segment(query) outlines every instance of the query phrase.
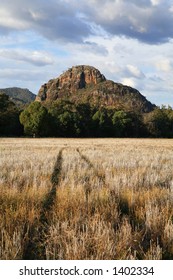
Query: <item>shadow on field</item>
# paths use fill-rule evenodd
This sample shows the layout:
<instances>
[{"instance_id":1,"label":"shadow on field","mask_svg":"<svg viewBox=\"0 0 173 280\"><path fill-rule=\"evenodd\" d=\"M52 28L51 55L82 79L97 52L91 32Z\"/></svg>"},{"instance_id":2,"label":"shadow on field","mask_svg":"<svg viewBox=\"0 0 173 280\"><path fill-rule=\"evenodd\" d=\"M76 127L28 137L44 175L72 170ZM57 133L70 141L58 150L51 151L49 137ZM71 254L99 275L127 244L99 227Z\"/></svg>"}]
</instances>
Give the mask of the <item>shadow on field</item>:
<instances>
[{"instance_id":1,"label":"shadow on field","mask_svg":"<svg viewBox=\"0 0 173 280\"><path fill-rule=\"evenodd\" d=\"M88 157L82 153L79 149L80 148L77 148L77 152L78 152L82 160L84 160L88 165L89 169L92 169L95 175L99 180L99 181L103 183L104 186L106 184L105 179L105 171L104 173L97 169L95 167Z\"/></svg>"},{"instance_id":2,"label":"shadow on field","mask_svg":"<svg viewBox=\"0 0 173 280\"><path fill-rule=\"evenodd\" d=\"M55 202L56 196L57 187L58 187L61 176L62 164L63 159L62 158L62 153L64 148L62 148L59 152L54 167L51 177L52 188L43 201L39 219L36 219L32 226L29 230L25 229L24 236L27 236L26 244L23 255L23 260L46 260L46 253L45 244L49 226L49 220L51 219L52 211Z\"/></svg>"}]
</instances>

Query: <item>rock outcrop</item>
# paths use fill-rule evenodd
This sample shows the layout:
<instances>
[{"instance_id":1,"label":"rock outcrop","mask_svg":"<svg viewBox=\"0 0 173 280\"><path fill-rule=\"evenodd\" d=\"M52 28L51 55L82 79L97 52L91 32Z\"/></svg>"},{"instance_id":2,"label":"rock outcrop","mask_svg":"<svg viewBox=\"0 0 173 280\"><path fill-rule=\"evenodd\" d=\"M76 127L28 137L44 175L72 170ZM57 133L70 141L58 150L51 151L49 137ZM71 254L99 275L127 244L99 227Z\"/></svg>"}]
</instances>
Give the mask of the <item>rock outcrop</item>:
<instances>
[{"instance_id":1,"label":"rock outcrop","mask_svg":"<svg viewBox=\"0 0 173 280\"><path fill-rule=\"evenodd\" d=\"M74 94L75 93L80 89L86 88L89 85L95 85L106 80L106 79L100 72L100 71L95 68L90 66L86 66L82 65L83 66L79 66L73 67L71 68L61 75L60 74L59 78L50 80L49 82L43 85L39 91L38 95L36 99L38 101L43 101L47 99L50 100L54 100L61 96L64 93Z\"/></svg>"},{"instance_id":2,"label":"rock outcrop","mask_svg":"<svg viewBox=\"0 0 173 280\"><path fill-rule=\"evenodd\" d=\"M153 110L155 106L148 101L140 92L135 89L106 79L103 74L99 73L101 72L95 68L90 66L80 65L71 68L57 78L49 81L43 85L41 87L36 98L37 101L44 102L51 102L60 99L64 98L74 102L89 102L96 105L100 106L120 108L128 110L137 110L141 112L149 112Z\"/></svg>"}]
</instances>

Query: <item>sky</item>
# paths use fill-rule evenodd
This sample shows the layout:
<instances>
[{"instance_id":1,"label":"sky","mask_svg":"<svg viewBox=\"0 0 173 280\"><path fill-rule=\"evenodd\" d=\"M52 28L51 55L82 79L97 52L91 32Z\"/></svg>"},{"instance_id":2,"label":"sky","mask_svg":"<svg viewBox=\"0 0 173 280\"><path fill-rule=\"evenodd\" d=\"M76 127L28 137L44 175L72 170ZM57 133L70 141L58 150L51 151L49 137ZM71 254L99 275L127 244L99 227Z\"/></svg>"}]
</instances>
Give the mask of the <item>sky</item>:
<instances>
[{"instance_id":1,"label":"sky","mask_svg":"<svg viewBox=\"0 0 173 280\"><path fill-rule=\"evenodd\" d=\"M27 88L34 93L37 94L41 85L45 83L49 80L58 76L73 66L78 65L90 65L96 67L108 79L136 88L149 100L153 103L159 106L164 105L169 105L173 106L173 0L70 0L0 0L0 88L15 87Z\"/></svg>"}]
</instances>

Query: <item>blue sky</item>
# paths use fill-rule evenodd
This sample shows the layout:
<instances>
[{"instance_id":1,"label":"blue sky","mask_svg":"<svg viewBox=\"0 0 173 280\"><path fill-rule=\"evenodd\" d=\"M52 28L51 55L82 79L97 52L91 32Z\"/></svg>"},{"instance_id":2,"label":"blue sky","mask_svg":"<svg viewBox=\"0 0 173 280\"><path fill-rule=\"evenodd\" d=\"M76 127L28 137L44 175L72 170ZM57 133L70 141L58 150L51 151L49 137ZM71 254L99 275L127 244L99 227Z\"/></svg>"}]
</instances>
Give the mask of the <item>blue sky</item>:
<instances>
[{"instance_id":1,"label":"blue sky","mask_svg":"<svg viewBox=\"0 0 173 280\"><path fill-rule=\"evenodd\" d=\"M164 104L173 106L173 0L88 0L86 1L72 0L0 0L0 62L1 66L0 71L0 88L11 87L16 86L29 89L36 94L42 84L53 78L57 77L72 66L84 64L93 66L99 69L107 78L136 88L152 102L158 105Z\"/></svg>"}]
</instances>

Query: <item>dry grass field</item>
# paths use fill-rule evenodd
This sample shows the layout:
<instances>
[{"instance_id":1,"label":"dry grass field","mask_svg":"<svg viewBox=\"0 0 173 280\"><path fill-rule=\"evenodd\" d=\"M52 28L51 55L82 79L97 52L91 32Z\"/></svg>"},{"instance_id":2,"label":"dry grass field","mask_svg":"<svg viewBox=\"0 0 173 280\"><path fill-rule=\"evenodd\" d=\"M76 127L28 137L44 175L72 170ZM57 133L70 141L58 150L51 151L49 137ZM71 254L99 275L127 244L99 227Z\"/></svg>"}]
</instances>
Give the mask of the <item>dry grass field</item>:
<instances>
[{"instance_id":1,"label":"dry grass field","mask_svg":"<svg viewBox=\"0 0 173 280\"><path fill-rule=\"evenodd\" d=\"M1 138L0 143L0 260L29 259L81 259L98 260L121 259L125 260L144 259L152 260L173 259L173 140L148 139L6 139Z\"/></svg>"}]
</instances>

